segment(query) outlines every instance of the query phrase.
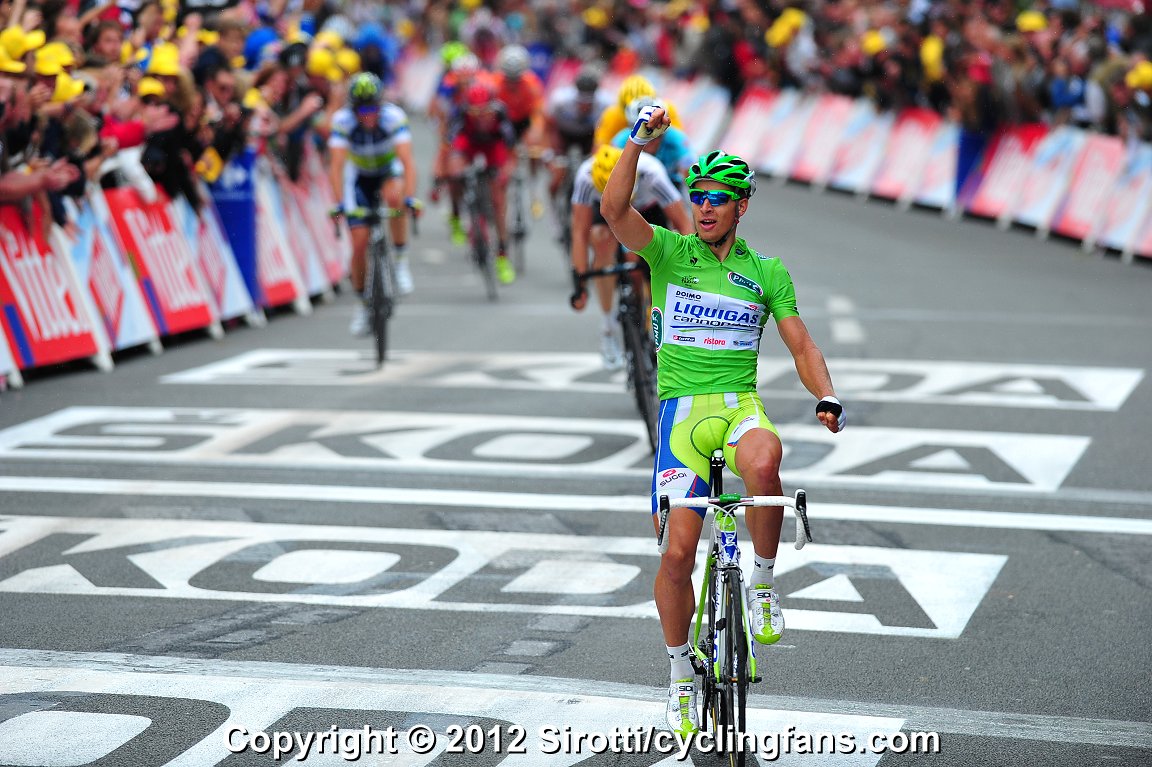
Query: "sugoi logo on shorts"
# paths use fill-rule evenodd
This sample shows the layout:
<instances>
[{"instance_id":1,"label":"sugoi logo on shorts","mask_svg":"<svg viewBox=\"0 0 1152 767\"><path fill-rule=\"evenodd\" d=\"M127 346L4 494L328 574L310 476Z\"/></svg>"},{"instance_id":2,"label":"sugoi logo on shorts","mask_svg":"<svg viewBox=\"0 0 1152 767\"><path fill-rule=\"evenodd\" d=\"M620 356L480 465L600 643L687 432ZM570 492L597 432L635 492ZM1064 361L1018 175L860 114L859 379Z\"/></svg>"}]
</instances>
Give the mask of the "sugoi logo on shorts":
<instances>
[{"instance_id":1,"label":"sugoi logo on shorts","mask_svg":"<svg viewBox=\"0 0 1152 767\"><path fill-rule=\"evenodd\" d=\"M758 295L763 295L763 290L757 283L743 275L733 272L728 272L728 278L733 284L750 290L754 292Z\"/></svg>"},{"instance_id":2,"label":"sugoi logo on shorts","mask_svg":"<svg viewBox=\"0 0 1152 767\"><path fill-rule=\"evenodd\" d=\"M657 484L657 488L662 488L677 480L687 478L688 475L685 469L674 468L666 470L660 474L660 478Z\"/></svg>"},{"instance_id":3,"label":"sugoi logo on shorts","mask_svg":"<svg viewBox=\"0 0 1152 767\"><path fill-rule=\"evenodd\" d=\"M663 320L663 316L661 310L657 307L653 307L651 311L651 320L653 337L655 348L659 350L662 342Z\"/></svg>"}]
</instances>

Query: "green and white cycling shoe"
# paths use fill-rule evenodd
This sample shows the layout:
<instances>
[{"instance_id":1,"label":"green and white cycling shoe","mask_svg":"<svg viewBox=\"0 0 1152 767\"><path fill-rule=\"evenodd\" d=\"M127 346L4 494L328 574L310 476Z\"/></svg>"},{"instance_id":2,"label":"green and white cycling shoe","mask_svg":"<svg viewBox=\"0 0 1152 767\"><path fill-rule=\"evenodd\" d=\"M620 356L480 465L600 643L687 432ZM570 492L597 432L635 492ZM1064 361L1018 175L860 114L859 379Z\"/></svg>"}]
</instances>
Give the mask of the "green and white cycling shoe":
<instances>
[{"instance_id":1,"label":"green and white cycling shoe","mask_svg":"<svg viewBox=\"0 0 1152 767\"><path fill-rule=\"evenodd\" d=\"M685 738L699 731L699 718L697 710L697 694L695 677L678 680L670 684L666 714L668 726L673 731Z\"/></svg>"},{"instance_id":2,"label":"green and white cycling shoe","mask_svg":"<svg viewBox=\"0 0 1152 767\"><path fill-rule=\"evenodd\" d=\"M771 587L763 585L755 585L748 590L749 621L754 638L763 645L775 644L782 636L784 629L784 621L779 601L779 596Z\"/></svg>"}]
</instances>

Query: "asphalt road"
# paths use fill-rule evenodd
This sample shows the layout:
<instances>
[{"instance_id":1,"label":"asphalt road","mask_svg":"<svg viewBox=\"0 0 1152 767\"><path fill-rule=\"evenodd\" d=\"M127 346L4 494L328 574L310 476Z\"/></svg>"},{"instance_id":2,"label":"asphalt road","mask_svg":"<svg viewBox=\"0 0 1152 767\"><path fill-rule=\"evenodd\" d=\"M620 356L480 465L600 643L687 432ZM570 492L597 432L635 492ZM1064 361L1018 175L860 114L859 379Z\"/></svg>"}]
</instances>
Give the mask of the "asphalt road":
<instances>
[{"instance_id":1,"label":"asphalt road","mask_svg":"<svg viewBox=\"0 0 1152 767\"><path fill-rule=\"evenodd\" d=\"M156 355L126 353L106 375L80 366L30 377L27 388L0 396L0 765L265 765L273 754L231 753L259 733L396 732L395 753L366 755L359 763L397 765L676 764L676 753L598 753L607 741L567 742L560 735L660 726L667 669L650 589L657 561L647 508L650 454L621 375L600 370L595 313L575 314L567 306L568 278L546 218L534 224L527 272L489 304L478 276L448 239L442 208L431 207L413 249L416 288L393 322L396 350L383 372L372 369L367 341L347 335L353 303L347 291L306 317L278 312L264 329L233 327L220 342L193 334ZM761 393L786 445L784 486L809 490L816 543L799 552L782 546L776 572L789 629L782 642L762 652L766 680L754 687L752 724L758 733L794 732L775 765L1146 765L1152 762L1149 679L1152 384L1152 270L984 224L768 182L739 230L757 249L782 257L796 282L802 315L827 358L849 417L848 430L834 437L817 424L783 347L769 330L761 354ZM918 732L939 733L939 754L805 754L801 733L895 734L894 746ZM324 754L312 743L306 764L345 764L333 733ZM468 753L469 736L487 741L484 753ZM410 739L436 734L427 754Z\"/></svg>"}]
</instances>

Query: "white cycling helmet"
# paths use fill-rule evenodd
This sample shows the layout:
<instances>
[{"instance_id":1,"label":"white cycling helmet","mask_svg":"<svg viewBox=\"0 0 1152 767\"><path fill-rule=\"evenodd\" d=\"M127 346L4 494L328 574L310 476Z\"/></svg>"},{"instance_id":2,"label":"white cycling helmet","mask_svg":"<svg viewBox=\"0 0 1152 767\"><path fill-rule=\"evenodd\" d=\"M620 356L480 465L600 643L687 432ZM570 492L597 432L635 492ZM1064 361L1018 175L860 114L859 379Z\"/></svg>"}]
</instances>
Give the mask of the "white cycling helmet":
<instances>
[{"instance_id":1,"label":"white cycling helmet","mask_svg":"<svg viewBox=\"0 0 1152 767\"><path fill-rule=\"evenodd\" d=\"M640 111L644 108L650 106L665 106L656 96L642 96L629 102L625 108L625 117L630 127L634 125L639 116Z\"/></svg>"},{"instance_id":2,"label":"white cycling helmet","mask_svg":"<svg viewBox=\"0 0 1152 767\"><path fill-rule=\"evenodd\" d=\"M474 75L480 71L481 67L481 63L478 57L472 53L468 53L457 56L450 65L453 72L468 75Z\"/></svg>"},{"instance_id":3,"label":"white cycling helmet","mask_svg":"<svg viewBox=\"0 0 1152 767\"><path fill-rule=\"evenodd\" d=\"M514 79L523 75L528 69L530 65L530 55L525 47L518 45L510 45L503 48L499 53L497 63L500 70L507 78Z\"/></svg>"}]
</instances>

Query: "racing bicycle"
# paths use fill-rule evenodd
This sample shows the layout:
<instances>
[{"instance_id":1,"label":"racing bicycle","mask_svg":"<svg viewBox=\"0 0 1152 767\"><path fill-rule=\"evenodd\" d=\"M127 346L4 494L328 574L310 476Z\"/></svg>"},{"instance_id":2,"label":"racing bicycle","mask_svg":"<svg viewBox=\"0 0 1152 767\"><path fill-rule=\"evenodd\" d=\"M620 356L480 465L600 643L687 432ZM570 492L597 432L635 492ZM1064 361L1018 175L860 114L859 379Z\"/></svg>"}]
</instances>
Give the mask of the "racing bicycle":
<instances>
[{"instance_id":1,"label":"racing bicycle","mask_svg":"<svg viewBox=\"0 0 1152 767\"><path fill-rule=\"evenodd\" d=\"M368 271L369 309L377 367L382 367L386 359L387 347L387 327L397 302L398 293L395 270L395 259L389 243L386 224L388 220L405 215L409 211L381 206L373 211L363 212L363 219L370 228L369 242L366 257ZM413 215L413 234L417 233L415 211L411 211ZM334 221L338 237L341 232L340 224Z\"/></svg>"},{"instance_id":2,"label":"racing bicycle","mask_svg":"<svg viewBox=\"0 0 1152 767\"><path fill-rule=\"evenodd\" d=\"M492 229L495 225L495 216L491 191L492 172L483 155L477 155L464 173L463 204L469 215L468 240L472 259L483 279L487 296L490 301L495 301L498 297L497 290L496 255L492 240Z\"/></svg>"},{"instance_id":3,"label":"racing bicycle","mask_svg":"<svg viewBox=\"0 0 1152 767\"><path fill-rule=\"evenodd\" d=\"M641 268L638 262L625 260L623 249L618 247L616 264L601 269L589 270L575 278L575 291L570 300L573 304L585 290L585 282L591 278L615 276L617 281L617 319L621 329L627 372L626 383L634 394L638 410L645 424L650 445L653 451L657 448L659 404L657 385L657 368L655 342L649 330L644 298L635 285L639 276L632 273Z\"/></svg>"},{"instance_id":4,"label":"racing bicycle","mask_svg":"<svg viewBox=\"0 0 1152 767\"><path fill-rule=\"evenodd\" d=\"M740 563L736 518L738 511L750 506L785 506L792 509L796 522L795 548L799 550L812 539L807 513L806 492L800 488L793 496L745 496L723 493L724 450L715 450L710 460L709 497L673 499L661 494L658 504L659 521L657 543L661 555L668 549L666 527L670 509L680 507L702 508L714 513L709 552L707 556L690 643L695 654L697 674L701 674L701 729L712 729L718 751L726 756L731 767L744 767L747 755L741 735L747 731L746 709L748 685L761 680L748 613L747 595Z\"/></svg>"},{"instance_id":5,"label":"racing bicycle","mask_svg":"<svg viewBox=\"0 0 1152 767\"><path fill-rule=\"evenodd\" d=\"M510 257L517 274L523 274L525 270L525 243L528 233L526 207L527 183L525 177L525 164L531 156L529 152L522 150L518 154L515 170L510 177L508 189L508 209L509 221L508 230Z\"/></svg>"},{"instance_id":6,"label":"racing bicycle","mask_svg":"<svg viewBox=\"0 0 1152 767\"><path fill-rule=\"evenodd\" d=\"M564 171L561 184L553 201L555 213L559 228L559 239L562 250L561 256L563 262L566 266L570 263L572 242L571 213L571 202L574 186L576 173L582 161L579 146L571 145L563 156L555 158L554 162L563 167Z\"/></svg>"}]
</instances>

